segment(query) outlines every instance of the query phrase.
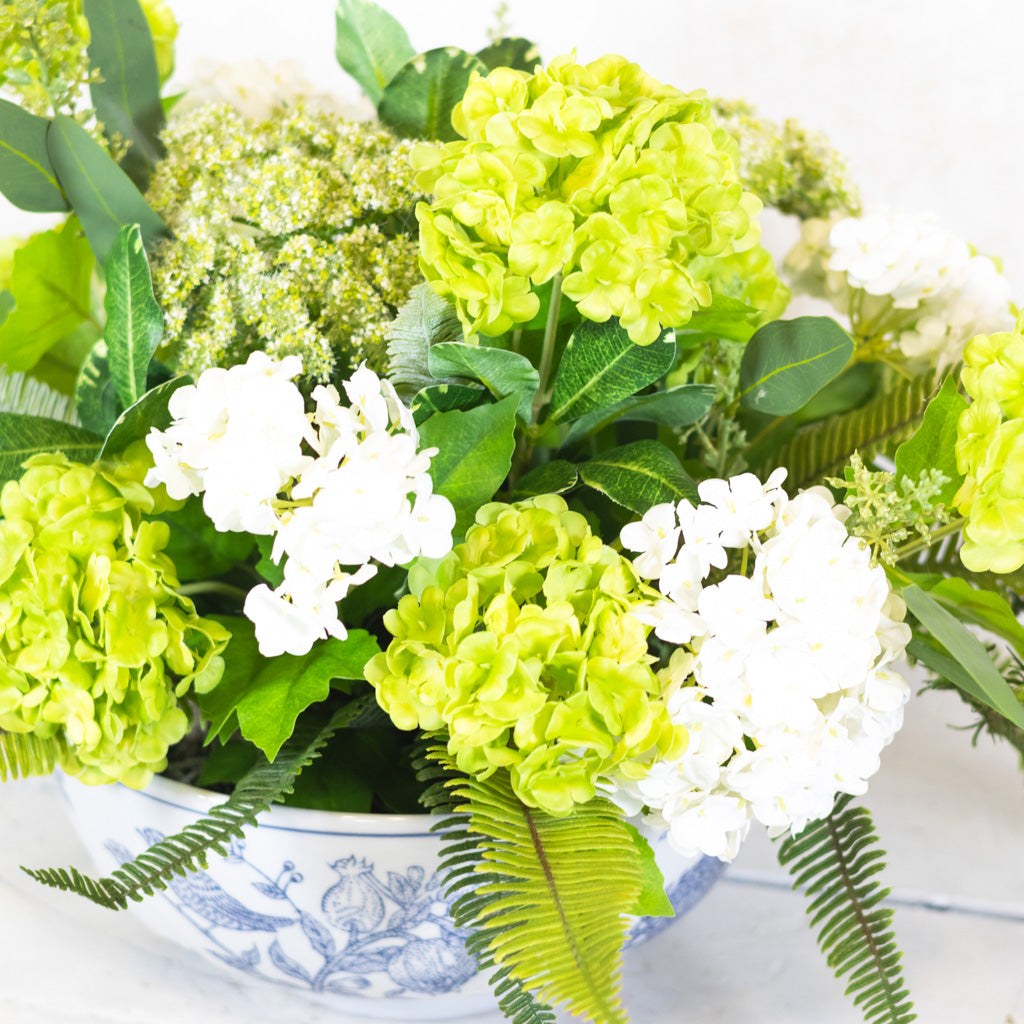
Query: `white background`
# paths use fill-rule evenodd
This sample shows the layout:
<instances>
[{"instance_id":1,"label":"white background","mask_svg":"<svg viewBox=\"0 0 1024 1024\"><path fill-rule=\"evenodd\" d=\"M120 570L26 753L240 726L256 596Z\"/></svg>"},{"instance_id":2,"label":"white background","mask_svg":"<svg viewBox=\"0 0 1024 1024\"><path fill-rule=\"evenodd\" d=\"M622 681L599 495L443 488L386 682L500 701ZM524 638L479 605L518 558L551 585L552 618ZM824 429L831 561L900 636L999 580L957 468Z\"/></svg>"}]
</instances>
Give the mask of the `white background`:
<instances>
[{"instance_id":1,"label":"white background","mask_svg":"<svg viewBox=\"0 0 1024 1024\"><path fill-rule=\"evenodd\" d=\"M753 100L767 117L799 116L806 126L826 130L848 158L866 201L929 211L984 252L1003 257L1017 303L1024 302L1024 78L1021 62L1024 5L993 0L955 3L727 0L683 4L518 0L509 15L512 31L538 41L546 59L576 47L582 60L616 50L678 87ZM985 741L972 750L969 734L947 726L968 719L954 698L926 694L908 708L908 724L886 756L868 799L891 857L887 881L905 897L955 909L902 908L896 917L908 976L923 1024L1024 1024L1024 778L1011 751ZM0 788L0 960L4 965L0 1018L5 1024L258 1024L346 1020L281 989L246 991L194 969L194 962L143 933L133 921L34 887L16 866L83 862L80 850L61 819L59 800L49 781ZM816 953L799 897L763 884L779 874L768 842L756 838L745 847L731 874L688 919L630 958L625 985L635 1024L852 1024L859 1019ZM186 80L197 57L300 59L315 84L355 97L356 91L333 63L333 4L328 0L171 0L181 22L179 80ZM474 0L390 0L385 5L405 24L417 49L453 43L471 51L485 45L494 5ZM36 221L0 208L0 234L31 230Z\"/></svg>"}]
</instances>

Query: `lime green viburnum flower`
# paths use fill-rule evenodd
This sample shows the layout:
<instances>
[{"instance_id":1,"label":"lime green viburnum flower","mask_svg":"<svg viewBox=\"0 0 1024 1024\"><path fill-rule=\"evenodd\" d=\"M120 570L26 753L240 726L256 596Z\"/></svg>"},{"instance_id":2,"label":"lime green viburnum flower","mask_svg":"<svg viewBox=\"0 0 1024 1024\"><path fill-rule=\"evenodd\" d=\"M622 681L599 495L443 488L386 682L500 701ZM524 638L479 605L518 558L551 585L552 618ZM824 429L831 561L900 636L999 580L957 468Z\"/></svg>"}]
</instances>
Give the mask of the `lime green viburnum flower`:
<instances>
[{"instance_id":1,"label":"lime green viburnum flower","mask_svg":"<svg viewBox=\"0 0 1024 1024\"><path fill-rule=\"evenodd\" d=\"M758 243L760 201L739 181L737 143L713 121L704 92L684 93L660 83L620 56L609 55L584 66L565 55L532 75L502 67L472 81L451 119L462 139L439 146L421 145L412 152L417 185L435 198L418 206L421 267L438 292L452 298L467 332L495 336L536 316L540 301L532 289L563 273L563 291L587 318L601 323L616 315L635 343L650 344L664 328L684 325L696 309L711 303L712 288L689 268L693 258L722 258L754 247Z\"/></svg>"},{"instance_id":2,"label":"lime green viburnum flower","mask_svg":"<svg viewBox=\"0 0 1024 1024\"><path fill-rule=\"evenodd\" d=\"M499 768L508 768L516 794L526 803L560 817L594 796L596 784L611 768L652 755L676 757L686 745L686 730L672 723L662 700L663 681L646 646L649 630L629 610L647 594L630 562L593 535L586 521L557 495L544 495L513 504L492 503L482 507L464 542L438 562L418 562L410 572L411 592L384 619L394 638L386 651L370 660L364 674L377 690L378 701L400 729L448 730L448 750L461 770L484 778Z\"/></svg>"},{"instance_id":3,"label":"lime green viburnum flower","mask_svg":"<svg viewBox=\"0 0 1024 1024\"><path fill-rule=\"evenodd\" d=\"M61 454L35 456L26 462L23 476L0 490L0 729L48 738L62 734L72 751L65 770L89 784L119 781L139 789L166 765L166 749L185 735L190 721L176 700L191 687L205 693L220 681L228 632L218 623L197 617L192 601L178 593L174 563L162 552L170 537L168 524L146 517L170 506L141 482L151 462L141 441L126 452L123 461L87 465L71 462Z\"/></svg>"},{"instance_id":4,"label":"lime green viburnum flower","mask_svg":"<svg viewBox=\"0 0 1024 1024\"><path fill-rule=\"evenodd\" d=\"M956 448L958 468L966 477L954 500L959 511L968 518L960 558L970 571L1012 572L1024 565L1024 312L1019 313L1014 331L974 337L965 348L961 383L974 402L960 415Z\"/></svg>"}]
</instances>

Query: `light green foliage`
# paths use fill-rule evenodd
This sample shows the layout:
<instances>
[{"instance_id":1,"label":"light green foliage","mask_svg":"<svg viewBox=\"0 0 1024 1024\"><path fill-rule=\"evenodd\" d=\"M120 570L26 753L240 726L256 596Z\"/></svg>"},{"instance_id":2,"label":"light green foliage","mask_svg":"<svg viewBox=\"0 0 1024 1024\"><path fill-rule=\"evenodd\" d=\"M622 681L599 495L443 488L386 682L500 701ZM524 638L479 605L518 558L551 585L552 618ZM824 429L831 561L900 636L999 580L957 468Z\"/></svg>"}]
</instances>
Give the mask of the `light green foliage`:
<instances>
[{"instance_id":1,"label":"light green foliage","mask_svg":"<svg viewBox=\"0 0 1024 1024\"><path fill-rule=\"evenodd\" d=\"M1019 314L1014 331L974 337L965 348L961 382L973 401L959 418L956 448L957 464L965 479L954 500L959 511L968 518L961 555L964 565L972 571L1012 572L1024 565L1024 313Z\"/></svg>"},{"instance_id":2,"label":"light green foliage","mask_svg":"<svg viewBox=\"0 0 1024 1024\"><path fill-rule=\"evenodd\" d=\"M908 1024L917 1018L902 976L899 952L892 929L893 911L880 905L889 892L878 883L877 876L884 868L884 852L879 849L877 836L867 809L850 806L851 796L841 794L829 817L811 823L798 835L785 839L778 850L779 861L794 876L794 887L806 887L812 928L819 928L819 944L837 977L848 976L847 995L851 995L869 1024Z\"/></svg>"},{"instance_id":3,"label":"light green foliage","mask_svg":"<svg viewBox=\"0 0 1024 1024\"><path fill-rule=\"evenodd\" d=\"M29 460L21 480L7 483L0 496L0 729L48 738L62 735L70 747L66 769L90 784L117 780L139 788L166 765L166 749L186 733L189 721L176 700L192 686L199 692L215 686L224 667L220 656L228 637L222 626L198 617L190 600L177 594L174 564L161 552L167 542L167 525L150 519L159 499L140 483L149 463L147 450L141 445L125 453L125 461L83 465L60 455L41 455Z\"/></svg>"},{"instance_id":4,"label":"light green foliage","mask_svg":"<svg viewBox=\"0 0 1024 1024\"><path fill-rule=\"evenodd\" d=\"M772 255L762 245L757 246L726 256L695 256L687 267L697 280L705 281L710 287L714 296L724 296L741 302L753 311L753 326L757 327L776 319L783 314L791 298L791 291L779 278Z\"/></svg>"},{"instance_id":5,"label":"light green foliage","mask_svg":"<svg viewBox=\"0 0 1024 1024\"><path fill-rule=\"evenodd\" d=\"M419 280L415 244L402 232L416 196L408 167L409 144L372 125L345 122L336 116L296 107L280 110L268 121L249 121L227 106L204 106L174 118L163 136L169 155L158 165L147 196L176 236L158 249L152 266L154 291L165 314L169 357L179 371L195 376L210 366L243 362L251 350L264 350L273 356L302 355L306 373L325 380L365 360L378 371L386 366L385 326Z\"/></svg>"},{"instance_id":6,"label":"light green foliage","mask_svg":"<svg viewBox=\"0 0 1024 1024\"><path fill-rule=\"evenodd\" d=\"M921 538L928 537L933 525L947 522L948 515L941 501L944 486L950 479L937 469L923 469L915 476L872 470L865 466L859 453L854 452L845 480L830 479L829 483L848 491L842 502L852 511L846 522L847 531L871 545L874 560L892 566L898 559L896 547L914 531Z\"/></svg>"},{"instance_id":7,"label":"light green foliage","mask_svg":"<svg viewBox=\"0 0 1024 1024\"><path fill-rule=\"evenodd\" d=\"M483 778L500 768L509 770L514 793L526 804L562 817L594 797L596 779L616 764L655 751L670 756L682 746L686 734L670 722L647 648L648 630L629 611L644 589L628 561L592 534L583 515L571 511L558 495L545 495L512 504L484 504L464 542L436 564L419 563L410 571L410 593L385 615L385 626L394 637L386 652L370 660L365 673L395 724L404 729L449 730L448 751L461 771Z\"/></svg>"},{"instance_id":8,"label":"light green foliage","mask_svg":"<svg viewBox=\"0 0 1024 1024\"><path fill-rule=\"evenodd\" d=\"M12 258L6 267L0 267L0 285L9 289L14 298L15 308L0 326L0 363L12 371L31 370L51 347L66 337L90 316L90 285L94 260L77 219L71 218L59 227L36 234L14 250Z\"/></svg>"},{"instance_id":9,"label":"light green foliage","mask_svg":"<svg viewBox=\"0 0 1024 1024\"><path fill-rule=\"evenodd\" d=\"M436 147L418 147L413 155L419 187L434 194L432 205L420 204L421 268L441 293L452 297L468 332L495 336L532 319L540 307L534 288L564 273L563 290L586 319L603 322L617 315L635 343L649 345L668 327L683 325L697 309L711 303L712 289L692 274L687 264L693 256L723 257L757 244L759 201L738 182L734 141L713 121L703 93L685 94L661 84L622 58L610 55L581 67L567 55L532 74L502 67L472 82L452 116L453 127L464 139Z\"/></svg>"},{"instance_id":10,"label":"light green foliage","mask_svg":"<svg viewBox=\"0 0 1024 1024\"><path fill-rule=\"evenodd\" d=\"M857 187L851 181L846 161L833 147L824 133L807 130L797 120L787 119L781 125L757 116L755 108L746 102L716 99L712 109L722 125L737 141L740 155L739 174L744 186L754 192L765 204L801 218L823 217L835 212L855 214L861 209Z\"/></svg>"}]
</instances>

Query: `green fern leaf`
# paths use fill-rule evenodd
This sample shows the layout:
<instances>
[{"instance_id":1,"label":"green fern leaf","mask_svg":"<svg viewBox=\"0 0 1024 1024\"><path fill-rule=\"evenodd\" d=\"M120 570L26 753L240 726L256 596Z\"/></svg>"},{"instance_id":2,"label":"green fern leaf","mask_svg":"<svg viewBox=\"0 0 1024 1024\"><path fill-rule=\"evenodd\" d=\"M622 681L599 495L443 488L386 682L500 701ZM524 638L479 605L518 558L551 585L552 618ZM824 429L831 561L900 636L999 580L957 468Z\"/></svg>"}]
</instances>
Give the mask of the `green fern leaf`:
<instances>
[{"instance_id":1,"label":"green fern leaf","mask_svg":"<svg viewBox=\"0 0 1024 1024\"><path fill-rule=\"evenodd\" d=\"M56 736L49 739L42 739L30 733L11 733L0 730L0 782L32 776L49 775L57 768L65 766L68 756L67 744L62 736Z\"/></svg>"},{"instance_id":2,"label":"green fern leaf","mask_svg":"<svg viewBox=\"0 0 1024 1024\"><path fill-rule=\"evenodd\" d=\"M765 462L756 468L763 472L778 465L788 467L787 487L792 490L819 482L824 476L839 476L854 451L860 451L866 460L876 454L892 454L896 446L910 436L922 420L924 412L940 381L937 374L931 372L909 380L902 381L890 391L878 396L854 411L803 427Z\"/></svg>"},{"instance_id":3,"label":"green fern leaf","mask_svg":"<svg viewBox=\"0 0 1024 1024\"><path fill-rule=\"evenodd\" d=\"M242 838L244 827L256 827L258 815L290 793L297 775L317 757L331 735L360 716L365 709L362 699L352 702L334 714L325 725L322 715L317 722L306 718L298 724L291 738L283 745L272 764L261 755L225 802L214 807L202 818L185 826L178 834L166 838L112 872L107 878L95 879L82 875L75 869L22 869L36 880L46 885L80 895L108 909L124 909L129 899L140 903L144 896L166 888L171 879L206 867L208 854L212 850L224 856L231 838Z\"/></svg>"},{"instance_id":4,"label":"green fern leaf","mask_svg":"<svg viewBox=\"0 0 1024 1024\"><path fill-rule=\"evenodd\" d=\"M498 772L485 780L461 777L446 782L457 814L439 823L446 842L440 865L448 894L455 897L450 911L457 925L475 930L466 945L484 969L497 965L499 973L490 980L496 991L521 1005L525 1015L512 1020L547 1022L555 1018L531 1006L526 991L543 1004L564 1005L595 1024L624 1024L628 1020L619 998L621 955L627 915L635 905L643 884L640 858L618 808L600 797L576 809L571 817L554 818L524 805L515 795L506 772ZM430 757L443 757L443 751L433 750Z\"/></svg>"},{"instance_id":5,"label":"green fern leaf","mask_svg":"<svg viewBox=\"0 0 1024 1024\"><path fill-rule=\"evenodd\" d=\"M60 421L74 425L82 425L72 398L23 373L8 372L5 368L0 367L0 412L32 415Z\"/></svg>"},{"instance_id":6,"label":"green fern leaf","mask_svg":"<svg viewBox=\"0 0 1024 1024\"><path fill-rule=\"evenodd\" d=\"M423 388L440 383L452 383L456 378L439 381L430 374L428 367L428 352L433 345L445 342L460 342L464 340L463 328L457 316L454 305L439 295L427 284L420 284L412 290L409 301L400 309L396 318L386 329L385 336L388 343L388 378L403 398L410 398Z\"/></svg>"},{"instance_id":7,"label":"green fern leaf","mask_svg":"<svg viewBox=\"0 0 1024 1024\"><path fill-rule=\"evenodd\" d=\"M811 824L797 836L787 838L779 847L778 858L795 879L794 888L805 887L811 902L808 908L812 928L820 928L818 942L836 976L849 975L846 993L860 1007L868 1024L908 1024L917 1018L902 978L899 953L891 927L893 911L880 905L890 890L881 888L875 876L884 868L884 852L878 848L875 830L866 808L850 808L851 796L841 794L829 816Z\"/></svg>"}]
</instances>

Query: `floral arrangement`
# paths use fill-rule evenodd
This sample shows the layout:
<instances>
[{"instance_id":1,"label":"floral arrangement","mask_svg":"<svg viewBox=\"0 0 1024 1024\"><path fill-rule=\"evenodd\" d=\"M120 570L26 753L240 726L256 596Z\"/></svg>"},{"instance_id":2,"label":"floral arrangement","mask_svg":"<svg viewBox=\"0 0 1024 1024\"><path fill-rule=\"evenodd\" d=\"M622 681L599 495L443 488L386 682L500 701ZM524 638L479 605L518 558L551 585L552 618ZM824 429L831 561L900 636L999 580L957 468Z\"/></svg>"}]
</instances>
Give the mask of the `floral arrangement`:
<instances>
[{"instance_id":1,"label":"floral arrangement","mask_svg":"<svg viewBox=\"0 0 1024 1024\"><path fill-rule=\"evenodd\" d=\"M274 801L311 799L295 779L317 778L320 806L363 811L436 810L450 850L441 867L472 953L493 975L509 1020L551 1021L550 1003L600 1021L624 1021L615 968L630 913L671 914L643 827L681 849L731 860L754 821L781 838L780 859L811 887L823 947L869 1021L914 1019L876 878L880 857L866 811L853 807L901 724L910 689L899 668L908 657L976 707L986 725L1024 750L1021 605L1024 592L1024 324L997 263L921 216L861 208L843 162L821 134L760 119L752 107L662 85L624 57L541 59L527 40L500 38L476 55L448 47L417 56L401 26L369 0L339 0L337 55L376 108L377 120L357 123L300 89L263 111L160 94L173 60L174 19L163 2L18 0L0 6L0 192L21 209L66 214L62 225L6 245L0 283L0 778L62 770L86 783L143 787L160 771L224 789L227 809L99 881L64 870L34 870L36 878L118 908L193 868ZM800 219L802 236L779 270L759 238L764 205ZM828 300L836 316L782 318L794 291ZM350 737L369 723L380 738L376 755ZM601 885L579 886L580 862Z\"/></svg>"}]
</instances>

